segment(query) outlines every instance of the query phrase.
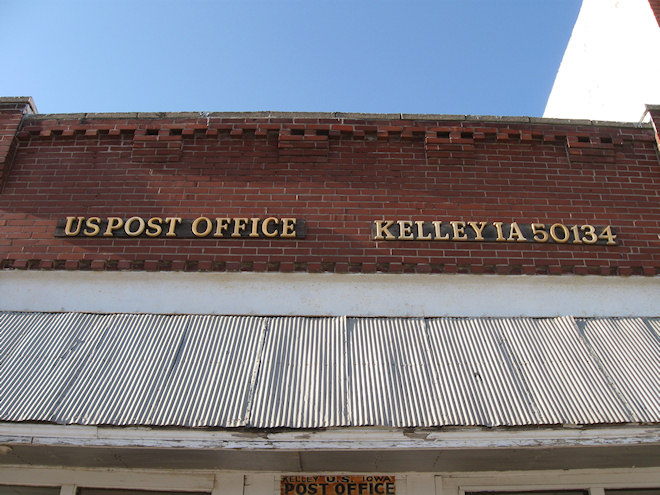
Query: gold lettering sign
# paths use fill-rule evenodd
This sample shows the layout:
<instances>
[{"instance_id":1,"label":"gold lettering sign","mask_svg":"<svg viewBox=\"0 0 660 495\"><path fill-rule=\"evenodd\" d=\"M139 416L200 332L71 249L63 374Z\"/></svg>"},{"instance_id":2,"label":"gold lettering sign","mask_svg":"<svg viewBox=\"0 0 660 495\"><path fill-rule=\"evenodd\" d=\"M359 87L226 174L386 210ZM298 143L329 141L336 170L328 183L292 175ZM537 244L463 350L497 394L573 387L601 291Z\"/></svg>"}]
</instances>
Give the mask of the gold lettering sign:
<instances>
[{"instance_id":1,"label":"gold lettering sign","mask_svg":"<svg viewBox=\"0 0 660 495\"><path fill-rule=\"evenodd\" d=\"M281 477L281 495L395 495L395 477L384 475L293 475Z\"/></svg>"},{"instance_id":2,"label":"gold lettering sign","mask_svg":"<svg viewBox=\"0 0 660 495\"><path fill-rule=\"evenodd\" d=\"M135 216L127 218L115 217L100 217L70 216L58 221L54 236L59 237L92 237L117 238L146 237L157 238L200 238L209 239L232 238L252 238L285 239L304 238L306 233L304 220L292 218L265 217L267 218L245 217L232 218L228 217L211 217L203 216L192 219L184 219L180 217L143 217Z\"/></svg>"},{"instance_id":3,"label":"gold lettering sign","mask_svg":"<svg viewBox=\"0 0 660 495\"><path fill-rule=\"evenodd\" d=\"M529 224L516 222L509 223L478 221L444 221L436 220L432 221L410 220L374 220L372 226L372 236L375 241L455 241L460 242L471 241L475 242L538 243L549 243L579 245L617 245L616 235L610 225L603 226L583 225L567 225L560 223L533 223Z\"/></svg>"}]
</instances>

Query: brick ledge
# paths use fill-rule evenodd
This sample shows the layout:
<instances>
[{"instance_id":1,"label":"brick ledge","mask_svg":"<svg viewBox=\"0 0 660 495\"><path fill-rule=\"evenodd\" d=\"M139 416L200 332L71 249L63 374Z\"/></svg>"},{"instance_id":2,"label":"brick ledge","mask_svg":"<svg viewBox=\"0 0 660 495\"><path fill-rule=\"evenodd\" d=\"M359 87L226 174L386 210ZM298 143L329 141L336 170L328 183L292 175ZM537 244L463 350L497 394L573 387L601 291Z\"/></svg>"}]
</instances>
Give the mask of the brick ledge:
<instances>
[{"instance_id":1,"label":"brick ledge","mask_svg":"<svg viewBox=\"0 0 660 495\"><path fill-rule=\"evenodd\" d=\"M379 263L319 262L251 262L196 260L122 260L118 259L102 260L49 260L27 259L0 259L0 270L24 270L47 271L53 270L74 271L145 271L149 272L164 271L207 272L264 272L351 273L475 274L520 275L559 275L646 276L651 277L660 275L660 266L559 265L555 264L517 265L495 264L496 265L464 264L387 262Z\"/></svg>"}]
</instances>

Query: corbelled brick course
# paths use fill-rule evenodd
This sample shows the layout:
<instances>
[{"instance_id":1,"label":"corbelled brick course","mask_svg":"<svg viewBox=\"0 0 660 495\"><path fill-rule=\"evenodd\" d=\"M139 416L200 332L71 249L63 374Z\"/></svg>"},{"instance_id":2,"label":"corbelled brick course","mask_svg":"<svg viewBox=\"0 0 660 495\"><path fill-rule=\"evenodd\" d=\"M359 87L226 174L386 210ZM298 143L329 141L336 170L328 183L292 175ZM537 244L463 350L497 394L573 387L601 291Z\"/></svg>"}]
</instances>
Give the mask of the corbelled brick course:
<instances>
[{"instance_id":1,"label":"corbelled brick course","mask_svg":"<svg viewBox=\"0 0 660 495\"><path fill-rule=\"evenodd\" d=\"M479 118L443 116L319 114L151 114L20 115L16 112L1 115L0 127L16 134L15 156L0 197L0 263L4 269L255 271L438 273L657 275L660 271L660 164L652 126L531 119ZM298 240L242 239L53 238L57 218L77 216L294 217L306 220L307 238ZM372 221L380 219L457 220L613 225L619 246L512 243L478 243L411 241L384 242L371 239Z\"/></svg>"}]
</instances>

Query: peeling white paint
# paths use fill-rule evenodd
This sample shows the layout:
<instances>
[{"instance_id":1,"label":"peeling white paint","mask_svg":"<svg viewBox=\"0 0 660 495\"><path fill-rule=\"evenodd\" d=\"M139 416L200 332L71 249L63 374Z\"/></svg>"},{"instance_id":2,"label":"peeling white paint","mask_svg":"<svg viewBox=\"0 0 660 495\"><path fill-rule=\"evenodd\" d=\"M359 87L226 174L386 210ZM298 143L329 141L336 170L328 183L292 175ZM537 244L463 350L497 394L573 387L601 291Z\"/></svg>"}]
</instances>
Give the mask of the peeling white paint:
<instances>
[{"instance_id":1,"label":"peeling white paint","mask_svg":"<svg viewBox=\"0 0 660 495\"><path fill-rule=\"evenodd\" d=\"M539 447L537 448L639 445L656 445L660 443L660 426L626 426L606 428L593 427L575 428L503 429L459 428L452 431L434 431L427 435L410 436L403 431L392 428L352 428L348 430L342 428L308 431L303 436L298 432L271 432L256 435L250 432L214 431L198 431L194 430L51 425L0 423L0 439L4 445L23 444L46 446L73 446L88 447L218 449L291 451L304 450L368 450L489 449Z\"/></svg>"}]
</instances>

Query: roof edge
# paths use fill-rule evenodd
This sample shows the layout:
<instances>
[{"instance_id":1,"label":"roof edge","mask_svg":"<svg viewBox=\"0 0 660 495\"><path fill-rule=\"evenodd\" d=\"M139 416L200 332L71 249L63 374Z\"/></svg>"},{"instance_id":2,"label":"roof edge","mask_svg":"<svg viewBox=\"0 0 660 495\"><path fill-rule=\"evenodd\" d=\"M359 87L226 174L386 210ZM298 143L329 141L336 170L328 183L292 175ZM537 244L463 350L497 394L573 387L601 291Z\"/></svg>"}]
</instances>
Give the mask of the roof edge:
<instances>
[{"instance_id":1,"label":"roof edge","mask_svg":"<svg viewBox=\"0 0 660 495\"><path fill-rule=\"evenodd\" d=\"M463 427L439 428L353 427L335 427L319 429L294 428L285 430L253 429L227 429L140 427L65 425L54 425L34 423L16 423L0 422L0 432L6 445L26 443L41 445L65 445L131 447L175 446L179 448L240 449L254 449L273 448L285 450L308 449L312 444L317 448L344 449L354 450L357 444L368 450L384 446L390 447L394 441L400 449L456 448L497 448L510 447L514 444L518 447L556 447L560 442L562 446L586 446L660 444L660 424L644 425L631 424L617 425L581 426L509 428ZM301 431L307 434L300 437Z\"/></svg>"},{"instance_id":2,"label":"roof edge","mask_svg":"<svg viewBox=\"0 0 660 495\"><path fill-rule=\"evenodd\" d=\"M130 119L146 120L173 119L198 119L203 118L226 119L271 119L312 120L325 119L342 121L346 120L369 121L422 121L475 122L509 124L573 125L578 126L644 128L652 128L651 124L643 122L627 122L574 119L544 118L540 117L443 114L380 113L309 112L261 111L231 112L202 112L121 112L99 113L68 113L34 114L25 117L30 120L73 120Z\"/></svg>"}]
</instances>

